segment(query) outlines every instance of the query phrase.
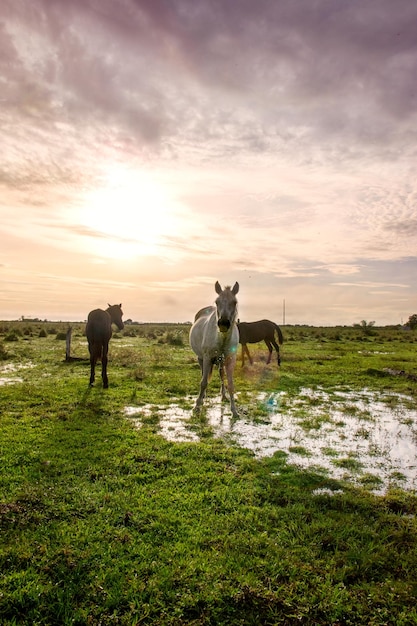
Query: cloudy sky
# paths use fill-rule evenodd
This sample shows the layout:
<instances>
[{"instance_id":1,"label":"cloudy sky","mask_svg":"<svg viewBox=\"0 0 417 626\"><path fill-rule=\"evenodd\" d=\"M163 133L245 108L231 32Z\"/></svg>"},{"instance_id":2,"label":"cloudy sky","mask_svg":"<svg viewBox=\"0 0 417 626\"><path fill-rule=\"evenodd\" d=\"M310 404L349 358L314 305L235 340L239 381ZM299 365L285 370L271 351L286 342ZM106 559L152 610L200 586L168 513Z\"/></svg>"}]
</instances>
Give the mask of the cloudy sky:
<instances>
[{"instance_id":1,"label":"cloudy sky","mask_svg":"<svg viewBox=\"0 0 417 626\"><path fill-rule=\"evenodd\" d=\"M34 316L56 320L84 320L91 309L122 302L126 318L142 321L189 321L200 307L215 301L214 282L240 284L239 317L246 321L267 317L282 324L284 299L287 324L355 324L364 319L379 324L401 323L417 311L417 30L416 0L129 0L2 0L0 7L0 113L1 127L0 192L0 320Z\"/></svg>"}]
</instances>

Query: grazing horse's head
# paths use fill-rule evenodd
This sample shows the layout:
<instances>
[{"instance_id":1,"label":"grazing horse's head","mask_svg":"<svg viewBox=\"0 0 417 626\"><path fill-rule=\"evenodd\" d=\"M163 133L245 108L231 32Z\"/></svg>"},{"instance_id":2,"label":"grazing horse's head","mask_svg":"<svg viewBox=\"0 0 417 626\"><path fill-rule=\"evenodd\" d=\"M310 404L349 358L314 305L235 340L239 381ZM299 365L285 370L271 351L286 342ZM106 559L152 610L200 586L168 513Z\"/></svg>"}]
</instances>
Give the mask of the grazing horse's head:
<instances>
[{"instance_id":1,"label":"grazing horse's head","mask_svg":"<svg viewBox=\"0 0 417 626\"><path fill-rule=\"evenodd\" d=\"M215 284L215 289L218 295L216 302L218 325L219 329L222 333L226 333L231 328L235 321L237 314L237 302L236 295L239 290L239 284L236 282L233 288L226 287L223 291L218 281Z\"/></svg>"},{"instance_id":2,"label":"grazing horse's head","mask_svg":"<svg viewBox=\"0 0 417 626\"><path fill-rule=\"evenodd\" d=\"M111 305L109 303L107 311L109 314L111 318L111 322L114 323L121 331L124 327L124 324L122 320L123 313L122 308L122 304L119 304Z\"/></svg>"}]
</instances>

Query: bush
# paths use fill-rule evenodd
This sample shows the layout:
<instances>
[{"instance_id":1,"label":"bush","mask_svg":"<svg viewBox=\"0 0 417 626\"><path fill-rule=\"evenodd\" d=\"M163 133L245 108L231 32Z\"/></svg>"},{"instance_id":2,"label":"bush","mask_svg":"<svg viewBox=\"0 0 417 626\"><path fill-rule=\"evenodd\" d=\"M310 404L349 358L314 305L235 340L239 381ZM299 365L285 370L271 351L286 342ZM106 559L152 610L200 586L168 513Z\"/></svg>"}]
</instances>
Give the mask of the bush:
<instances>
[{"instance_id":1,"label":"bush","mask_svg":"<svg viewBox=\"0 0 417 626\"><path fill-rule=\"evenodd\" d=\"M128 327L125 326L125 327L122 334L123 337L134 337L138 336L138 332L136 328L130 326Z\"/></svg>"},{"instance_id":2,"label":"bush","mask_svg":"<svg viewBox=\"0 0 417 626\"><path fill-rule=\"evenodd\" d=\"M184 341L182 332L178 331L177 332L169 331L168 331L165 336L158 341L161 343L165 343L169 345L178 346L184 346Z\"/></svg>"},{"instance_id":3,"label":"bush","mask_svg":"<svg viewBox=\"0 0 417 626\"><path fill-rule=\"evenodd\" d=\"M8 358L8 354L4 346L3 342L1 343L0 344L0 360L4 360Z\"/></svg>"},{"instance_id":4,"label":"bush","mask_svg":"<svg viewBox=\"0 0 417 626\"><path fill-rule=\"evenodd\" d=\"M12 342L16 342L19 340L19 336L22 334L20 332L14 329L15 330L10 331L4 338L4 341Z\"/></svg>"},{"instance_id":5,"label":"bush","mask_svg":"<svg viewBox=\"0 0 417 626\"><path fill-rule=\"evenodd\" d=\"M406 326L412 330L413 330L417 329L417 314L414 314L410 316L406 325Z\"/></svg>"}]
</instances>

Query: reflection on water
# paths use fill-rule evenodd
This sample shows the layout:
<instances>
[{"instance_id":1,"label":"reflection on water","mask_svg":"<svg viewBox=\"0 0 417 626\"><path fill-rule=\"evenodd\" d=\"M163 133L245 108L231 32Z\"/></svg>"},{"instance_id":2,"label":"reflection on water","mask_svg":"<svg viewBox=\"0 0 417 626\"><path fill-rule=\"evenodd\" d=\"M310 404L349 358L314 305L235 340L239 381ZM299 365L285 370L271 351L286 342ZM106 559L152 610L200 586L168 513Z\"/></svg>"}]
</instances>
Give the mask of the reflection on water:
<instances>
[{"instance_id":1,"label":"reflection on water","mask_svg":"<svg viewBox=\"0 0 417 626\"><path fill-rule=\"evenodd\" d=\"M23 382L23 379L19 377L13 377L15 378L1 376L0 379L0 386L2 385L19 383Z\"/></svg>"},{"instance_id":2,"label":"reflection on water","mask_svg":"<svg viewBox=\"0 0 417 626\"><path fill-rule=\"evenodd\" d=\"M16 376L9 376L20 370L34 367L33 363L29 362L25 364L20 364L10 363L0 366L0 386L2 385L19 383L23 383L23 378ZM4 374L10 374L5 376Z\"/></svg>"},{"instance_id":3,"label":"reflection on water","mask_svg":"<svg viewBox=\"0 0 417 626\"><path fill-rule=\"evenodd\" d=\"M209 433L237 445L252 450L256 457L272 456L276 451L284 451L288 456L288 462L306 468L323 468L331 477L349 480L382 494L390 485L412 490L417 489L417 411L411 397L389 394L378 394L365 390L361 392L337 392L331 395L324 391L303 388L297 397L291 397L283 393L258 395L253 397L247 407L240 405L240 418L233 418L227 405L207 398L205 408L199 416L194 415L190 398L190 408L186 409L176 403L166 406L147 405L140 407L126 407L125 412L139 428L145 418L153 415L158 422L159 431L167 440L197 442Z\"/></svg>"}]
</instances>

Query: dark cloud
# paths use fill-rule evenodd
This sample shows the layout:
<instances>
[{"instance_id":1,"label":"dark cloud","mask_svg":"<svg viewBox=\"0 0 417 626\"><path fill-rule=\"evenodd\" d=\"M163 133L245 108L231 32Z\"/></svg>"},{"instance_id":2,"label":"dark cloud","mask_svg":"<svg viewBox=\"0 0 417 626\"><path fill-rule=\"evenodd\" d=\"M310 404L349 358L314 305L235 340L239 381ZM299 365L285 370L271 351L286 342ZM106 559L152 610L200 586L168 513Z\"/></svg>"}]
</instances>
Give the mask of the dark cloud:
<instances>
[{"instance_id":1,"label":"dark cloud","mask_svg":"<svg viewBox=\"0 0 417 626\"><path fill-rule=\"evenodd\" d=\"M388 232L403 236L410 237L417 237L417 219L408 219L404 221L390 220L384 227Z\"/></svg>"},{"instance_id":2,"label":"dark cloud","mask_svg":"<svg viewBox=\"0 0 417 626\"><path fill-rule=\"evenodd\" d=\"M216 145L226 157L244 149L253 154L305 145L321 136L321 144L339 142L341 154L355 158L357 150L350 153L345 144L387 142L390 126L397 121L396 137L399 141L408 128L406 122L416 111L417 42L414 28L417 18L417 6L414 0L353 2L272 0L229 2L225 0L200 1L78 0L5 3L1 10L6 20L2 41L3 95L9 107L32 119L42 115L42 122L65 118L76 126L104 124L118 126L119 132L155 149L176 138L192 143L202 141ZM303 128L302 138L296 128Z\"/></svg>"},{"instance_id":3,"label":"dark cloud","mask_svg":"<svg viewBox=\"0 0 417 626\"><path fill-rule=\"evenodd\" d=\"M36 159L31 158L26 160L25 165L16 166L4 164L0 168L0 184L11 189L23 191L36 188L45 188L53 186L76 186L85 183L87 178L83 175L81 171L55 163L42 163L42 168Z\"/></svg>"},{"instance_id":4,"label":"dark cloud","mask_svg":"<svg viewBox=\"0 0 417 626\"><path fill-rule=\"evenodd\" d=\"M141 271L166 276L167 268L178 268L196 284L211 271L250 271L251 276L265 274L265 294L270 278L300 293L303 306L309 289L309 303L334 298L327 289L317 294L315 288L329 285L330 276L354 273L359 283L378 284L372 273L385 272L405 271L400 264L361 266L361 256L391 260L413 252L417 230L415 166L416 149L417 2L410 0L215 0L3 0L0 5L0 121L2 129L2 161L0 169L2 228L22 236L22 249L37 236L62 248L71 242L70 264L76 261L75 244L90 238L104 248L106 235L76 223L68 225L72 210L76 221L90 201L110 203L115 199L115 215L123 220L134 205L128 202L129 189L123 189L117 206L118 173L128 170L127 184L140 196L140 182L151 170L165 173L153 182L172 191L172 199L183 206L184 228L161 237L160 256L154 263L144 262ZM135 233L127 231L125 237L108 235L110 242L134 248ZM415 269L415 260L406 265L409 277ZM17 260L15 241L8 248ZM138 184L131 183L137 172Z\"/></svg>"}]
</instances>

